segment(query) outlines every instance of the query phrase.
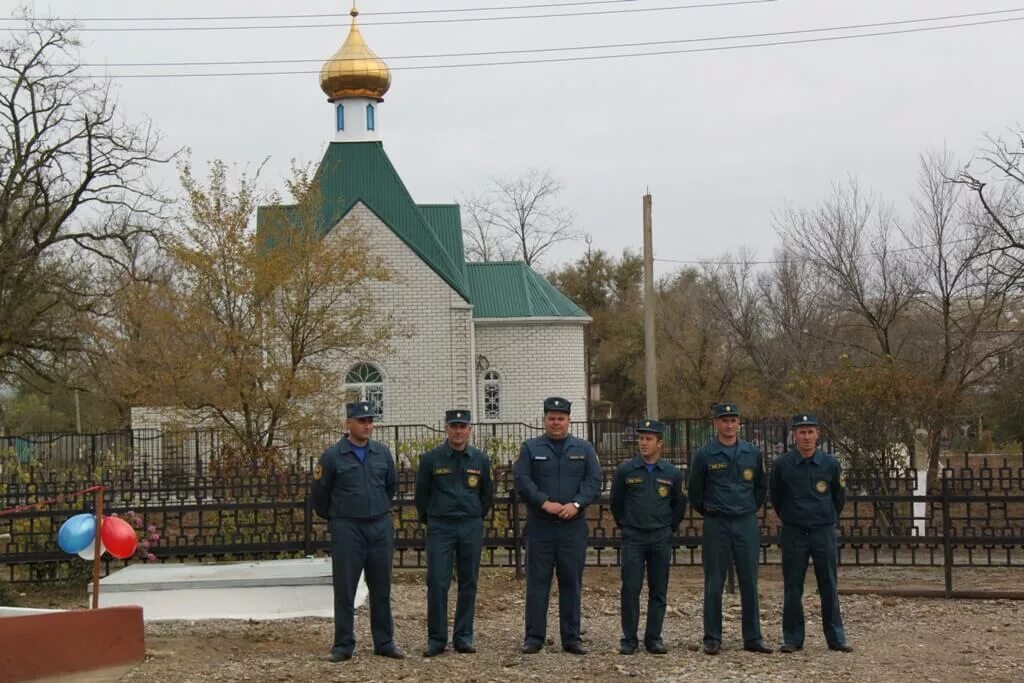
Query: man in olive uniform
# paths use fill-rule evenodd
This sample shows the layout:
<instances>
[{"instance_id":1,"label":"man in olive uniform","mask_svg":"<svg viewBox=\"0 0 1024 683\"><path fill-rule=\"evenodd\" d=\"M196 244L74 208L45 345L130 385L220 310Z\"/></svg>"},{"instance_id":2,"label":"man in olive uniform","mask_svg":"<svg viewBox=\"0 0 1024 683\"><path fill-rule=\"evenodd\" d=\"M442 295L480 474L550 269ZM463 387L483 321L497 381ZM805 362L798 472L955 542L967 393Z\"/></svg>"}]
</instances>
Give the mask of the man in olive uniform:
<instances>
[{"instance_id":1,"label":"man in olive uniform","mask_svg":"<svg viewBox=\"0 0 1024 683\"><path fill-rule=\"evenodd\" d=\"M545 643L552 572L557 574L559 590L559 618L561 643L564 651L579 655L587 654L581 642L581 592L588 531L584 510L601 493L602 473L596 453L590 443L569 434L570 402L559 396L543 400L545 435L524 441L514 470L516 492L527 505L526 546L527 582L525 612L525 639L521 650L525 655L539 652Z\"/></svg>"},{"instance_id":2,"label":"man in olive uniform","mask_svg":"<svg viewBox=\"0 0 1024 683\"><path fill-rule=\"evenodd\" d=\"M637 427L639 455L618 467L613 478L611 493L611 511L622 536L621 565L621 613L622 635L619 654L627 655L636 654L639 645L638 630L640 611L640 597L645 571L648 578L648 603L644 646L649 653L661 655L667 653L661 634L667 603L667 593L674 535L685 513L686 501L682 471L661 459L665 426L657 420L645 420Z\"/></svg>"},{"instance_id":3,"label":"man in olive uniform","mask_svg":"<svg viewBox=\"0 0 1024 683\"><path fill-rule=\"evenodd\" d=\"M771 505L783 524L781 532L782 567L784 580L783 641L780 652L789 653L803 649L805 628L802 600L808 561L812 559L821 603L821 620L827 644L830 650L849 652L853 649L846 641L837 588L837 558L836 523L845 504L845 481L838 459L818 449L819 430L816 416L809 412L793 416L792 425L795 447L775 460L771 475L770 488Z\"/></svg>"},{"instance_id":4,"label":"man in olive uniform","mask_svg":"<svg viewBox=\"0 0 1024 683\"><path fill-rule=\"evenodd\" d=\"M444 652L448 641L448 598L454 561L457 568L458 590L452 639L455 651L462 653L474 653L473 632L476 591L483 534L483 519L489 512L493 499L493 489L489 459L482 451L469 444L472 429L470 410L447 410L445 416L447 440L439 446L421 455L416 482L415 502L420 522L427 525L427 606L428 640L423 655L431 658Z\"/></svg>"},{"instance_id":5,"label":"man in olive uniform","mask_svg":"<svg viewBox=\"0 0 1024 683\"><path fill-rule=\"evenodd\" d=\"M324 452L315 467L311 493L316 514L329 520L334 598L335 637L329 661L336 662L351 659L355 645L353 626L355 597L360 575L364 573L369 595L370 621L374 654L401 660L405 656L395 643L390 597L394 540L390 506L397 492L397 474L393 457L387 446L372 439L374 413L368 402L358 402L347 405L347 435Z\"/></svg>"},{"instance_id":6,"label":"man in olive uniform","mask_svg":"<svg viewBox=\"0 0 1024 683\"><path fill-rule=\"evenodd\" d=\"M757 581L760 546L760 531L757 513L765 501L767 486L762 454L755 446L738 438L739 410L736 404L727 402L714 405L713 422L717 437L699 449L691 464L689 482L689 500L694 509L703 516L702 557L704 576L704 653L713 655L720 653L722 636L722 596L726 575L730 565L735 564L741 595L743 648L748 651L760 653L773 652L763 642L761 633Z\"/></svg>"}]
</instances>

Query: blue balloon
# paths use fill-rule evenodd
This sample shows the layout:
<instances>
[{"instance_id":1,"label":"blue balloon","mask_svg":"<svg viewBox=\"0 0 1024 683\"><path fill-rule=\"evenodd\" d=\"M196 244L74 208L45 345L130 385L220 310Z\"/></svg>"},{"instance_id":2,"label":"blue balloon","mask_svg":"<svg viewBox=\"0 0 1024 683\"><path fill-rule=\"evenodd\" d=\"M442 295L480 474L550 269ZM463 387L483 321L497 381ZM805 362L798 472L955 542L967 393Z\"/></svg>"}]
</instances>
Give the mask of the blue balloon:
<instances>
[{"instance_id":1,"label":"blue balloon","mask_svg":"<svg viewBox=\"0 0 1024 683\"><path fill-rule=\"evenodd\" d=\"M83 550L94 542L96 530L96 522L94 514L83 513L70 517L61 527L58 534L58 544L61 549L70 554L76 554Z\"/></svg>"}]
</instances>

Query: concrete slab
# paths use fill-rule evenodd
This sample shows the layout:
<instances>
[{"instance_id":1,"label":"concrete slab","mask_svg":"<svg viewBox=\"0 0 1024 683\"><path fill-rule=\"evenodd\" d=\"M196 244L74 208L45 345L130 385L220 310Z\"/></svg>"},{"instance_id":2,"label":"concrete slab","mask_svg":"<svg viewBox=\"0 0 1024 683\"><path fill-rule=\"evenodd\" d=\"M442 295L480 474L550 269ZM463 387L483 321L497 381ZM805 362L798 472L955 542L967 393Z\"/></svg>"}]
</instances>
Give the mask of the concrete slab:
<instances>
[{"instance_id":1,"label":"concrete slab","mask_svg":"<svg viewBox=\"0 0 1024 683\"><path fill-rule=\"evenodd\" d=\"M142 606L145 621L235 619L281 619L314 616L333 617L333 595L330 558L309 558L305 559L211 564L160 564L132 565L100 580L100 607L130 605ZM362 576L356 597L356 607L363 606L368 594Z\"/></svg>"}]
</instances>

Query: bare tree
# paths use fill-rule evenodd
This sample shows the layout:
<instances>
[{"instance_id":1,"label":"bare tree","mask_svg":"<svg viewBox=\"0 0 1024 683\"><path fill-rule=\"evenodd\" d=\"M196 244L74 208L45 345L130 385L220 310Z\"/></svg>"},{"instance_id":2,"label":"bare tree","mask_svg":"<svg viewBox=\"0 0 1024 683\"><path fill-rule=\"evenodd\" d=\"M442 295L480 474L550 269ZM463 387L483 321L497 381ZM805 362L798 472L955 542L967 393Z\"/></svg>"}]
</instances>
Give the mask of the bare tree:
<instances>
[{"instance_id":1,"label":"bare tree","mask_svg":"<svg viewBox=\"0 0 1024 683\"><path fill-rule=\"evenodd\" d=\"M23 27L0 47L0 376L52 376L67 355L81 351L83 323L103 301L90 267L99 262L119 264L118 246L155 231L163 204L146 182L146 171L157 158L158 137L149 124L133 125L122 118L107 84L83 74L72 26L58 21L37 20L26 13Z\"/></svg>"},{"instance_id":2,"label":"bare tree","mask_svg":"<svg viewBox=\"0 0 1024 683\"><path fill-rule=\"evenodd\" d=\"M786 209L776 221L776 227L786 250L802 261L810 262L831 286L839 309L846 317L839 322L844 342L879 358L899 355L898 341L894 333L901 316L913 303L917 294L918 275L903 254L894 250L891 237L896 221L890 208L879 204L876 199L861 192L856 182L851 180L845 187L834 186L831 196L814 210Z\"/></svg>"},{"instance_id":3,"label":"bare tree","mask_svg":"<svg viewBox=\"0 0 1024 683\"><path fill-rule=\"evenodd\" d=\"M1018 310L1021 298L1005 274L1005 251L992 248L993 239L1000 240L1005 236L975 230L976 216L974 208L965 204L961 184L951 180L957 172L949 153L931 153L921 157L918 193L914 200L915 218L903 235L910 247L910 257L919 264L920 282L919 304L922 314L913 316L913 333L908 335L907 357L917 365L918 374L928 379L930 387L925 412L927 417L929 486L933 491L938 485L940 436L962 408L968 391L987 383L998 368L997 359L1009 349L1017 348L1022 338L1015 322L1004 314Z\"/></svg>"},{"instance_id":4,"label":"bare tree","mask_svg":"<svg viewBox=\"0 0 1024 683\"><path fill-rule=\"evenodd\" d=\"M1024 275L1024 128L1018 128L1009 135L1008 139L992 136L987 137L988 145L980 151L975 159L951 177L959 184L967 187L975 197L978 207L973 224L976 229L990 235L992 239L991 248L999 251L1005 259L997 267L1016 285Z\"/></svg>"},{"instance_id":5,"label":"bare tree","mask_svg":"<svg viewBox=\"0 0 1024 683\"><path fill-rule=\"evenodd\" d=\"M483 195L473 195L464 200L469 225L465 228L468 258L483 261L518 257L531 266L557 243L582 239L582 234L574 230L574 215L559 204L558 199L563 187L562 182L547 170L532 169L516 178L493 178L489 189Z\"/></svg>"},{"instance_id":6,"label":"bare tree","mask_svg":"<svg viewBox=\"0 0 1024 683\"><path fill-rule=\"evenodd\" d=\"M489 262L510 260L514 251L510 249L506 236L500 233L491 214L491 201L483 196L468 196L463 199L461 205L464 217L466 222L463 229L466 257L471 262Z\"/></svg>"}]
</instances>

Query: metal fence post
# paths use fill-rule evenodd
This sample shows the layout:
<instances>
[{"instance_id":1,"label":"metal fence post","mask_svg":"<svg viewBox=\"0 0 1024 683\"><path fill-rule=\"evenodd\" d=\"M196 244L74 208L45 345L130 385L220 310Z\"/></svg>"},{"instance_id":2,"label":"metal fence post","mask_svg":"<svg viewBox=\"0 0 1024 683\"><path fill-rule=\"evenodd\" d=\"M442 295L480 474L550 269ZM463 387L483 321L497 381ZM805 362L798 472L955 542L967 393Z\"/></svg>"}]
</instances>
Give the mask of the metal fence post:
<instances>
[{"instance_id":1,"label":"metal fence post","mask_svg":"<svg viewBox=\"0 0 1024 683\"><path fill-rule=\"evenodd\" d=\"M941 496L942 504L943 546L944 551L943 558L945 599L951 599L953 590L953 580L952 576L953 562L953 547L951 537L952 530L951 525L949 480L943 473L942 482L942 492Z\"/></svg>"},{"instance_id":2,"label":"metal fence post","mask_svg":"<svg viewBox=\"0 0 1024 683\"><path fill-rule=\"evenodd\" d=\"M515 568L515 575L517 579L523 579L523 574L521 552L521 546L519 528L519 511L517 494L514 488L510 492L511 515L512 525L513 553Z\"/></svg>"},{"instance_id":3,"label":"metal fence post","mask_svg":"<svg viewBox=\"0 0 1024 683\"><path fill-rule=\"evenodd\" d=\"M313 555L312 539L313 527L313 516L314 512L313 507L312 498L309 492L308 485L305 500L304 539L304 554L308 557Z\"/></svg>"}]
</instances>

